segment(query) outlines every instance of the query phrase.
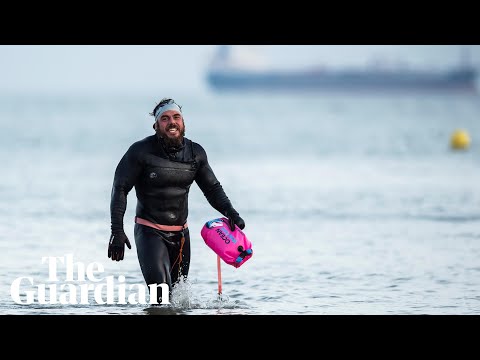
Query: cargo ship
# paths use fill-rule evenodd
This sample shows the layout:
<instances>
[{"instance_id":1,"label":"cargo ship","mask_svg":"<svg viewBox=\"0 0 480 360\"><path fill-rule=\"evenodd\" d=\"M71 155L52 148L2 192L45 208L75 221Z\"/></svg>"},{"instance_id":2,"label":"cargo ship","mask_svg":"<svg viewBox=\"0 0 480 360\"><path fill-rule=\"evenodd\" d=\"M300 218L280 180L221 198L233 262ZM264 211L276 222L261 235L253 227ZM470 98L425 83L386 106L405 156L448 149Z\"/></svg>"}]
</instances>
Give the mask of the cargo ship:
<instances>
[{"instance_id":1,"label":"cargo ship","mask_svg":"<svg viewBox=\"0 0 480 360\"><path fill-rule=\"evenodd\" d=\"M231 46L223 45L218 47L215 57L207 71L207 83L215 91L300 91L404 91L454 91L477 92L476 84L477 70L467 63L460 64L454 67L440 70L401 68L397 69L375 68L360 68L342 69L310 68L291 70L277 70L244 66L238 63L233 63L231 53Z\"/></svg>"}]
</instances>

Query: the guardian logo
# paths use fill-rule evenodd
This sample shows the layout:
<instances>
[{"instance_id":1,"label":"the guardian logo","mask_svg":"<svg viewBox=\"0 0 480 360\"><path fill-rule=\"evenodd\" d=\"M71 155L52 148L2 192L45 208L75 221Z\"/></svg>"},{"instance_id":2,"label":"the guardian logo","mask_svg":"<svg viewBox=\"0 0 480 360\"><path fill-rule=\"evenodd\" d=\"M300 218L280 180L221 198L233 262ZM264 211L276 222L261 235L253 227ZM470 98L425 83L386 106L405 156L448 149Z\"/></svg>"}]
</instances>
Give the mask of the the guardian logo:
<instances>
[{"instance_id":1,"label":"the guardian logo","mask_svg":"<svg viewBox=\"0 0 480 360\"><path fill-rule=\"evenodd\" d=\"M103 266L97 262L93 262L86 265L81 262L74 262L72 253L59 257L42 257L41 264L48 263L48 280L44 283L36 283L33 278L28 276L16 278L12 283L10 291L12 299L15 303L25 305L37 302L41 304L90 304L92 297L94 302L98 304L159 304L158 299L162 299L160 304L169 304L169 289L168 284L151 284L147 287L142 284L125 284L125 276L121 275L116 279L113 275L104 277L97 275L104 272ZM60 273L57 268L58 263L65 265L64 274ZM161 290L161 297L157 296L157 290L160 286ZM148 295L150 301L146 301Z\"/></svg>"}]
</instances>

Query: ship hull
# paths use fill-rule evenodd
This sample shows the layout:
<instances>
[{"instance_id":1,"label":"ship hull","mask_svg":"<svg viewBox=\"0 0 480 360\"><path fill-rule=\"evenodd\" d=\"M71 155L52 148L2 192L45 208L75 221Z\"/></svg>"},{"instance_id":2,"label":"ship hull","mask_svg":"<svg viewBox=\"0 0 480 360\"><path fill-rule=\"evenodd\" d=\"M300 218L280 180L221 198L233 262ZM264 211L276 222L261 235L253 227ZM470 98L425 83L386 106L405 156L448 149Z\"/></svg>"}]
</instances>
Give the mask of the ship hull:
<instances>
[{"instance_id":1,"label":"ship hull","mask_svg":"<svg viewBox=\"0 0 480 360\"><path fill-rule=\"evenodd\" d=\"M210 72L207 77L208 84L215 90L244 91L260 90L271 91L319 90L332 91L338 90L343 91L470 91L476 91L476 72L470 69L466 69L440 73L430 73L408 72L403 73L393 72L377 72L373 73L363 72L312 73L288 73L272 72L266 73L232 72Z\"/></svg>"}]
</instances>

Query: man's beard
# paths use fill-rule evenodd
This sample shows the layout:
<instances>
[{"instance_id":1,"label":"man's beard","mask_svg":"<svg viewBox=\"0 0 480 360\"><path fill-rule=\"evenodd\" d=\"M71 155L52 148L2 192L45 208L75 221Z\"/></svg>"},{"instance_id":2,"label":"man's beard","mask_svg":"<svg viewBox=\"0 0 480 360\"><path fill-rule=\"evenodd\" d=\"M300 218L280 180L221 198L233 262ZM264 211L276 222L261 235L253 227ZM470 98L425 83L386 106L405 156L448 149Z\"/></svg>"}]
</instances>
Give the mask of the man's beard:
<instances>
[{"instance_id":1,"label":"man's beard","mask_svg":"<svg viewBox=\"0 0 480 360\"><path fill-rule=\"evenodd\" d=\"M161 137L162 137L167 148L175 148L179 147L183 145L183 141L185 134L185 126L186 125L182 124L181 128L175 125L171 125L167 127L164 131L160 129L157 130L157 134ZM171 128L175 128L180 132L180 136L178 137L170 137L167 133Z\"/></svg>"}]
</instances>

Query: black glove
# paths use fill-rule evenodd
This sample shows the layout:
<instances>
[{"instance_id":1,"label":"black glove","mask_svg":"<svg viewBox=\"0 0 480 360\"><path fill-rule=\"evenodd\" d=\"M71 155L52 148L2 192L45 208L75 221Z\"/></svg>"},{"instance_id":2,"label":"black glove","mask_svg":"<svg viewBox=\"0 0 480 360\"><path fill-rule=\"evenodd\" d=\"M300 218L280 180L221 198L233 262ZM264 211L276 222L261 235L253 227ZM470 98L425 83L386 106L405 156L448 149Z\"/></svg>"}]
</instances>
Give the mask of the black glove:
<instances>
[{"instance_id":1,"label":"black glove","mask_svg":"<svg viewBox=\"0 0 480 360\"><path fill-rule=\"evenodd\" d=\"M131 245L129 240L123 230L119 230L121 231L112 232L109 242L108 249L108 257L112 259L112 261L120 261L124 259L124 255L125 243L129 249L131 249Z\"/></svg>"},{"instance_id":2,"label":"black glove","mask_svg":"<svg viewBox=\"0 0 480 360\"><path fill-rule=\"evenodd\" d=\"M232 231L236 230L235 229L235 225L237 225L242 231L245 227L245 223L244 220L240 217L238 213L237 214L233 214L228 216L229 224Z\"/></svg>"}]
</instances>

